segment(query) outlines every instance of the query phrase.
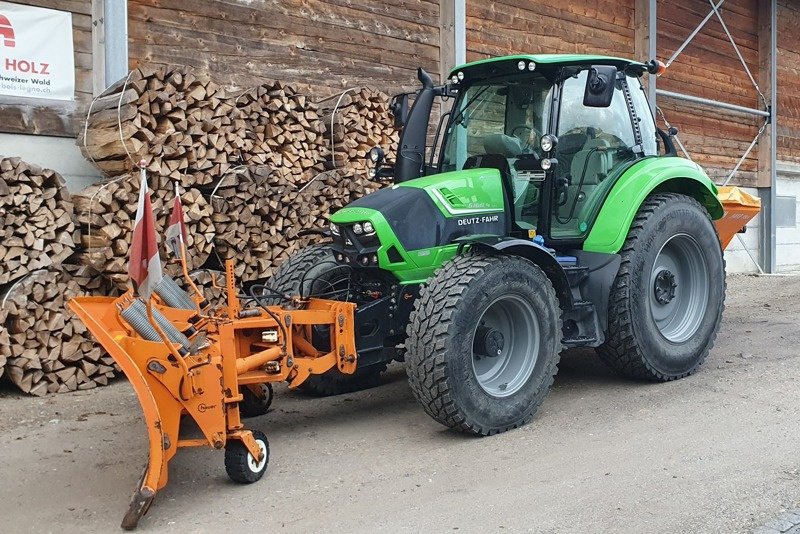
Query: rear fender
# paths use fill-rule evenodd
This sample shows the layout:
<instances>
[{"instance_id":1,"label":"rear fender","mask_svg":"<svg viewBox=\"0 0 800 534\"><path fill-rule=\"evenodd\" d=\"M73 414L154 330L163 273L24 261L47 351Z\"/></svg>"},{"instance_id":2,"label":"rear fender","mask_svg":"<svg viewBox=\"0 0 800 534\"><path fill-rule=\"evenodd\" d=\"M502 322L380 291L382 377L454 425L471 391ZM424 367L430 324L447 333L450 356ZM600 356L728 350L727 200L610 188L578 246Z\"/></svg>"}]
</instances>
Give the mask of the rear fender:
<instances>
[{"instance_id":1,"label":"rear fender","mask_svg":"<svg viewBox=\"0 0 800 534\"><path fill-rule=\"evenodd\" d=\"M605 201L583 246L584 251L616 254L621 250L633 220L643 202L651 193L670 192L686 194L698 200L715 220L723 216L724 210L717 196L717 188L700 166L689 160L676 157L646 158L631 167L617 180Z\"/></svg>"}]
</instances>

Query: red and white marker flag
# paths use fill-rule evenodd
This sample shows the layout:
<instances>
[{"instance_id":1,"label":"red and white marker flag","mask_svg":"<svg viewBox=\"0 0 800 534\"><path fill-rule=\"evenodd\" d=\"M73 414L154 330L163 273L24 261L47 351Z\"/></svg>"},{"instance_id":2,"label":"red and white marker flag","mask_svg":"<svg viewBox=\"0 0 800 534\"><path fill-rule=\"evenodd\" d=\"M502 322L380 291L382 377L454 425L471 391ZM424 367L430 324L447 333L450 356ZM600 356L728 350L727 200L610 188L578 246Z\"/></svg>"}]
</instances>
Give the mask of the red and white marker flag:
<instances>
[{"instance_id":1,"label":"red and white marker flag","mask_svg":"<svg viewBox=\"0 0 800 534\"><path fill-rule=\"evenodd\" d=\"M135 285L135 289L142 298L148 301L154 288L162 280L162 272L155 225L145 169L142 164L140 190L131 246L128 270L130 276Z\"/></svg>"},{"instance_id":2,"label":"red and white marker flag","mask_svg":"<svg viewBox=\"0 0 800 534\"><path fill-rule=\"evenodd\" d=\"M187 234L184 215L177 181L175 184L175 197L168 226L165 232L166 242L168 246L172 251L176 258L182 258L182 246L187 242Z\"/></svg>"}]
</instances>

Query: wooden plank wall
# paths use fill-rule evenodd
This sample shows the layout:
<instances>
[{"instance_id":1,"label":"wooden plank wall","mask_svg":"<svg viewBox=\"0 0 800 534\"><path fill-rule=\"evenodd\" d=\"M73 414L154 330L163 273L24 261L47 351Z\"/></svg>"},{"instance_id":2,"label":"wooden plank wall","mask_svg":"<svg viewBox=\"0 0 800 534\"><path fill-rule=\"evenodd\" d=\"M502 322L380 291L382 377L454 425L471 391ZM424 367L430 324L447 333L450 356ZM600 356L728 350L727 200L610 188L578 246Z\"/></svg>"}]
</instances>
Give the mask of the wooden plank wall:
<instances>
[{"instance_id":1,"label":"wooden plank wall","mask_svg":"<svg viewBox=\"0 0 800 534\"><path fill-rule=\"evenodd\" d=\"M472 61L487 57L517 53L597 53L626 56L632 56L634 52L634 0L576 0L568 2L553 2L546 0L499 0L493 1L467 0L467 60Z\"/></svg>"},{"instance_id":2,"label":"wooden plank wall","mask_svg":"<svg viewBox=\"0 0 800 534\"><path fill-rule=\"evenodd\" d=\"M714 15L658 81L658 88L731 103L752 108L765 109L759 98L718 19ZM719 182L725 178L745 151L763 122L763 118L740 114L733 114L708 107L660 97L658 103L670 124L680 129L679 137L694 160L703 166L712 178ZM666 61L711 10L707 0L659 0L657 5L658 23L658 47L660 59ZM719 10L755 79L759 77L757 0L727 0ZM754 186L756 182L757 154L755 149L730 184Z\"/></svg>"},{"instance_id":3,"label":"wooden plank wall","mask_svg":"<svg viewBox=\"0 0 800 534\"><path fill-rule=\"evenodd\" d=\"M0 96L0 132L9 133L36 134L69 137L76 137L79 126L85 118L85 110L92 97L92 39L91 0L23 0L15 3L72 12L73 25L73 39L75 66L75 98L73 102Z\"/></svg>"},{"instance_id":4,"label":"wooden plank wall","mask_svg":"<svg viewBox=\"0 0 800 534\"><path fill-rule=\"evenodd\" d=\"M777 148L779 160L800 164L800 47L798 43L798 34L800 30L800 5L794 0L781 0L778 4L778 67L777 83L778 91L778 144Z\"/></svg>"},{"instance_id":5,"label":"wooden plank wall","mask_svg":"<svg viewBox=\"0 0 800 534\"><path fill-rule=\"evenodd\" d=\"M438 80L439 68L439 0L395 0L391 2L353 2L349 0L284 0L277 2L257 0L129 0L129 49L131 68L143 61L159 64L189 65L209 72L223 84L239 88L258 84L267 79L278 79L299 84L314 94L329 95L348 88L367 85L393 93L417 87L416 68L421 65Z\"/></svg>"}]
</instances>

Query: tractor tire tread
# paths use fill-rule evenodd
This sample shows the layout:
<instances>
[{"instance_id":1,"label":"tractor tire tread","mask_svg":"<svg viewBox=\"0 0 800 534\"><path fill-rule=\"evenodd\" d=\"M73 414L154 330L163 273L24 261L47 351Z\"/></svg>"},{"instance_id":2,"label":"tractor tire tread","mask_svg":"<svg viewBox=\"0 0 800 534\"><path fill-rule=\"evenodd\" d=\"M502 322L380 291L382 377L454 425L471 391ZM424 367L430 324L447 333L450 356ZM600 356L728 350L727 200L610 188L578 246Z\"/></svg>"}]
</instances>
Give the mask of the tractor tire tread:
<instances>
[{"instance_id":1,"label":"tractor tire tread","mask_svg":"<svg viewBox=\"0 0 800 534\"><path fill-rule=\"evenodd\" d=\"M707 211L697 200L686 195L675 193L659 193L650 196L644 201L632 223L626 240L621 251L621 264L609 296L608 335L604 344L597 348L597 352L603 362L623 376L635 379L664 382L680 379L695 373L705 360L714 344L718 331L715 330L705 351L692 368L680 375L666 375L650 364L636 341L631 311L629 306L630 298L629 286L632 273L632 257L645 229L647 219L663 206L676 201L686 201L697 206L713 222ZM724 298L722 298L718 312L724 312ZM726 281L722 291L724 297L726 285ZM726 262L723 256L723 270Z\"/></svg>"},{"instance_id":2,"label":"tractor tire tread","mask_svg":"<svg viewBox=\"0 0 800 534\"><path fill-rule=\"evenodd\" d=\"M268 281L267 285L274 289L287 292L293 295L297 294L303 276L313 265L331 254L331 249L329 244L313 244L303 249L283 262ZM280 304L279 300L275 299L271 304ZM281 288L290 288L289 292Z\"/></svg>"},{"instance_id":3,"label":"tractor tire tread","mask_svg":"<svg viewBox=\"0 0 800 534\"><path fill-rule=\"evenodd\" d=\"M387 369L387 364L376 364L357 369L355 373L349 375L343 374L337 371L308 377L309 378L298 387L302 392L315 397L325 397L360 391L379 386L383 383L382 373Z\"/></svg>"},{"instance_id":4,"label":"tractor tire tread","mask_svg":"<svg viewBox=\"0 0 800 534\"><path fill-rule=\"evenodd\" d=\"M501 428L484 428L469 419L456 405L450 395L450 387L445 369L445 345L448 339L453 316L461 298L474 277L499 262L519 259L508 256L480 256L476 254L464 254L443 265L421 289L412 312L412 318L407 328L409 350L406 354L406 369L412 392L427 414L439 423L456 430L477 435L487 436L517 428L531 421L553 382L559 361L558 356L552 360L547 371L548 383L540 391L540 397L533 410L517 423ZM550 283L545 288L553 302L558 302L555 291ZM557 332L561 331L560 316ZM557 353L560 353L560 335L559 342Z\"/></svg>"}]
</instances>

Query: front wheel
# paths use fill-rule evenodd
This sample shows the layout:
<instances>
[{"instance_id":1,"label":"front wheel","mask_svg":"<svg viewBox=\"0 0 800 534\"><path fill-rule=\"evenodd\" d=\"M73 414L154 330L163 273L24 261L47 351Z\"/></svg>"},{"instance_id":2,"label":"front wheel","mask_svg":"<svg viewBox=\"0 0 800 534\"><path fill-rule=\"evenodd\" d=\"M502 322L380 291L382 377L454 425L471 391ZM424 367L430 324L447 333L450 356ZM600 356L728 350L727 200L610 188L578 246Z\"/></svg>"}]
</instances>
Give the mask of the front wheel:
<instances>
[{"instance_id":1,"label":"front wheel","mask_svg":"<svg viewBox=\"0 0 800 534\"><path fill-rule=\"evenodd\" d=\"M285 294L309 296L320 295L329 298L342 298L347 296L340 290L348 288L350 268L340 266L334 261L331 246L327 244L315 244L299 251L282 263L267 285L272 289ZM344 374L335 368L321 375L313 375L300 385L301 390L313 396L323 397L355 392L377 386L381 384L381 374L387 367L383 364L358 369L353 375ZM323 331L322 336L328 336Z\"/></svg>"},{"instance_id":2,"label":"front wheel","mask_svg":"<svg viewBox=\"0 0 800 534\"><path fill-rule=\"evenodd\" d=\"M716 230L705 209L694 198L674 193L654 194L644 202L632 224L621 253L622 261L609 298L608 330L605 343L598 349L598 354L612 369L627 377L659 381L674 380L694 373L704 361L713 345L720 326L725 294L725 268L723 255Z\"/></svg>"},{"instance_id":3,"label":"front wheel","mask_svg":"<svg viewBox=\"0 0 800 534\"><path fill-rule=\"evenodd\" d=\"M480 435L491 435L518 427L530 421L543 401L554 379L561 349L561 322L559 305L551 282L538 266L522 258L506 256L488 256L475 254L457 257L440 269L423 289L410 318L406 356L407 372L412 391L427 413L441 424L457 430Z\"/></svg>"}]
</instances>

